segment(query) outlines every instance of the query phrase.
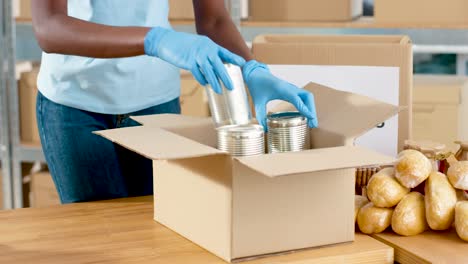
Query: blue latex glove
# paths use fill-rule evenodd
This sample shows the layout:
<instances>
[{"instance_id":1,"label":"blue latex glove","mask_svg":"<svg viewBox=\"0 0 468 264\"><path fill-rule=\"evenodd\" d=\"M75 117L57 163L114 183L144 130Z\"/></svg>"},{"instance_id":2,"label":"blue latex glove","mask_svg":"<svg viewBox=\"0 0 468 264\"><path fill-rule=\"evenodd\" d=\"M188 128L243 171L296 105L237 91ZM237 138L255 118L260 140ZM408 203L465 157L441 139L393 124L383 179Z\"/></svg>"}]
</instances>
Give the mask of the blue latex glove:
<instances>
[{"instance_id":1,"label":"blue latex glove","mask_svg":"<svg viewBox=\"0 0 468 264\"><path fill-rule=\"evenodd\" d=\"M272 100L283 100L289 102L295 106L300 113L308 118L308 123L310 127L314 128L318 126L318 122L316 114L315 104L313 94L305 90L299 88L292 84L273 76L266 65L260 63L254 60L251 60L244 65L243 70L244 79L248 87L254 103L257 119L264 128L267 128L266 121L266 107L268 102Z\"/></svg>"},{"instance_id":2,"label":"blue latex glove","mask_svg":"<svg viewBox=\"0 0 468 264\"><path fill-rule=\"evenodd\" d=\"M222 89L218 80L220 80L224 83L225 87L231 90L233 86L232 82L222 62L234 64L241 67L245 64L245 60L241 57L232 53L226 49L218 45L207 37L198 35L173 31L174 30L159 27L155 27L147 33L144 43L145 53L150 56L154 56L180 68L190 71L198 82L203 86L210 84L213 90L218 93L221 93Z\"/></svg>"}]
</instances>

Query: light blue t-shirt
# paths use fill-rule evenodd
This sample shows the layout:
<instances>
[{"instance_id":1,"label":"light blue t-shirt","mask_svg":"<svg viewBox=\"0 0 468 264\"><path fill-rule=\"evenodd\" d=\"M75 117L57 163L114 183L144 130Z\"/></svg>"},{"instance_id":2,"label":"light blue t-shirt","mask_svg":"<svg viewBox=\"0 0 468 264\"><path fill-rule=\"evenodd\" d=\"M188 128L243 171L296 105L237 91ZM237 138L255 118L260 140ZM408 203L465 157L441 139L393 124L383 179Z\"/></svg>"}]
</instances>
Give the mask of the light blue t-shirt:
<instances>
[{"instance_id":1,"label":"light blue t-shirt","mask_svg":"<svg viewBox=\"0 0 468 264\"><path fill-rule=\"evenodd\" d=\"M180 76L177 68L159 59L147 56L113 59L99 59L75 56L43 53L41 67L38 79L38 88L44 96L56 103L88 111L107 114L124 114L140 110L170 101L180 96ZM168 0L68 0L68 14L73 17L101 24L116 26L141 26L152 27L157 26L171 28L168 19Z\"/></svg>"}]
</instances>

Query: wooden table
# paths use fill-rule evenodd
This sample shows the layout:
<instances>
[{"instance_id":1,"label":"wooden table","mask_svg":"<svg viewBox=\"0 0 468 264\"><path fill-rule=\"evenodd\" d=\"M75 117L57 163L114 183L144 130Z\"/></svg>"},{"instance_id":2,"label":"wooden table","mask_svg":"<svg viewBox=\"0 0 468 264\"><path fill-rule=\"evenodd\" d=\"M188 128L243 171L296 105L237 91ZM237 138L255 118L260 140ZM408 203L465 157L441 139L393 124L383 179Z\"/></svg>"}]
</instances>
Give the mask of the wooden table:
<instances>
[{"instance_id":1,"label":"wooden table","mask_svg":"<svg viewBox=\"0 0 468 264\"><path fill-rule=\"evenodd\" d=\"M182 264L195 263L214 264L225 262L159 224L153 220L153 197L148 197L134 198L59 206L42 209L23 209L0 212L0 263L135 263ZM362 235L357 235L356 242L280 255L244 262L250 264L262 264L271 263L280 264L293 263L297 264L316 263L393 263L393 249L370 237Z\"/></svg>"},{"instance_id":2,"label":"wooden table","mask_svg":"<svg viewBox=\"0 0 468 264\"><path fill-rule=\"evenodd\" d=\"M434 263L459 264L468 264L468 243L459 239L455 231L453 230L446 232L440 232L428 231L420 235L409 237L403 237L391 232L375 235L373 237L385 243L394 248L395 252L395 261L404 264Z\"/></svg>"}]
</instances>

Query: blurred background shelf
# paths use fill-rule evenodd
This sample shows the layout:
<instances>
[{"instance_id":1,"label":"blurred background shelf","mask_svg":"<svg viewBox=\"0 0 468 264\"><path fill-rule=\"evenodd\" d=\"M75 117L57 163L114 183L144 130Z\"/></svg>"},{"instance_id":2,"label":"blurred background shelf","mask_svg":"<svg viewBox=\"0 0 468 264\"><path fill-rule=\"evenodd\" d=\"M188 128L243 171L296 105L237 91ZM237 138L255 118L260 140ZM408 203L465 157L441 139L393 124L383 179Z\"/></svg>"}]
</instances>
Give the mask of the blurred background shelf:
<instances>
[{"instance_id":1,"label":"blurred background shelf","mask_svg":"<svg viewBox=\"0 0 468 264\"><path fill-rule=\"evenodd\" d=\"M242 27L289 27L306 28L310 27L317 28L363 28L386 29L468 29L468 24L447 25L439 24L432 24L422 23L418 24L410 23L379 23L375 21L373 17L361 17L352 21L336 22L313 22L291 21L268 21L248 20L244 20L240 23Z\"/></svg>"},{"instance_id":2,"label":"blurred background shelf","mask_svg":"<svg viewBox=\"0 0 468 264\"><path fill-rule=\"evenodd\" d=\"M18 148L18 152L17 153L18 157L21 161L28 162L35 162L37 161L45 163L45 158L42 149L41 145L37 143L27 142L21 142L21 144Z\"/></svg>"}]
</instances>

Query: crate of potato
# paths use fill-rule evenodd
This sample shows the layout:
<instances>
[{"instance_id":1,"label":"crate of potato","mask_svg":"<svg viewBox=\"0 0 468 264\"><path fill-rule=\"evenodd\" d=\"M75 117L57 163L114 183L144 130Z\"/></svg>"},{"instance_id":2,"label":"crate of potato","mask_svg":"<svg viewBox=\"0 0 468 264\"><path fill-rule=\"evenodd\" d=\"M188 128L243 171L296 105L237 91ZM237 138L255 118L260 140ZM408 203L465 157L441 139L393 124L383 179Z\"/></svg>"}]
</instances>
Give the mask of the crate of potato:
<instances>
[{"instance_id":1,"label":"crate of potato","mask_svg":"<svg viewBox=\"0 0 468 264\"><path fill-rule=\"evenodd\" d=\"M429 229L436 230L448 230L454 226L459 237L464 241L468 241L468 203L465 190L468 190L468 161L459 161L452 157L448 159L450 166L446 175L435 170L433 163L420 151L409 149L399 153L396 164L392 167L384 168L370 178L367 184L366 191L367 197L356 195L355 202L355 209L356 221L360 231L366 234L375 234L383 232L390 227L396 233L402 236L412 236L420 234ZM414 190L422 190L420 189L424 186L423 193Z\"/></svg>"}]
</instances>

